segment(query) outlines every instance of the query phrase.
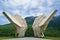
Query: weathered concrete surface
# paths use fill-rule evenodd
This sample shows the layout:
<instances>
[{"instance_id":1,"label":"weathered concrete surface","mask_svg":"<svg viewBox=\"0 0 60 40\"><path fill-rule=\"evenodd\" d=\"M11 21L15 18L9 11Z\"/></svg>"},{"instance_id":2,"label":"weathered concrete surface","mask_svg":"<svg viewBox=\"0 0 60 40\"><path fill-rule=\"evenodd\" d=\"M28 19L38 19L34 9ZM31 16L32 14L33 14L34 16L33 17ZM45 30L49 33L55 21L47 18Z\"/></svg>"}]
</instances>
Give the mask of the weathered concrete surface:
<instances>
[{"instance_id":1,"label":"weathered concrete surface","mask_svg":"<svg viewBox=\"0 0 60 40\"><path fill-rule=\"evenodd\" d=\"M29 37L26 37L22 38L18 38L6 39L3 40L52 40L50 39L45 39L39 38Z\"/></svg>"},{"instance_id":2,"label":"weathered concrete surface","mask_svg":"<svg viewBox=\"0 0 60 40\"><path fill-rule=\"evenodd\" d=\"M14 17L9 14L10 13L4 12L3 13L5 16L12 24L15 29L15 36L18 37L24 37L25 35L25 33L27 29L27 24L25 20L26 19L23 19L20 15L16 14L15 15Z\"/></svg>"},{"instance_id":3,"label":"weathered concrete surface","mask_svg":"<svg viewBox=\"0 0 60 40\"><path fill-rule=\"evenodd\" d=\"M35 20L32 26L34 32L34 36L37 37L44 37L44 33L49 23L55 14L56 14L57 10L56 9L54 10L47 16L46 16L43 14L36 18L35 19Z\"/></svg>"}]
</instances>

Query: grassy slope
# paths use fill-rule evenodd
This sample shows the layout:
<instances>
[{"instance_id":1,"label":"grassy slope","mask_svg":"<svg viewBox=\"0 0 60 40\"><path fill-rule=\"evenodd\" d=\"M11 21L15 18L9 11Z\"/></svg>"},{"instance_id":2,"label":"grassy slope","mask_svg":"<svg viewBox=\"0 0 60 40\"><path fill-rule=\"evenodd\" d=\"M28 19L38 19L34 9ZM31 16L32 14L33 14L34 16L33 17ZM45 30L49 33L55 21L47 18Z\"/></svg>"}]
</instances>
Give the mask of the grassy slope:
<instances>
[{"instance_id":1,"label":"grassy slope","mask_svg":"<svg viewBox=\"0 0 60 40\"><path fill-rule=\"evenodd\" d=\"M14 35L15 31L12 25L9 24L7 25L0 26L0 37L1 35L0 40L2 39L5 39L14 38L15 33ZM60 30L56 29L58 28L52 27L48 27L45 32L45 37L44 38L56 40L60 40ZM33 33L34 35L31 24L30 25L29 23L28 28L25 35L27 37L33 37L34 36Z\"/></svg>"},{"instance_id":2,"label":"grassy slope","mask_svg":"<svg viewBox=\"0 0 60 40\"><path fill-rule=\"evenodd\" d=\"M60 40L60 37L51 37L47 36L42 39L49 39L56 40ZM0 37L0 40L7 39L11 39L16 37Z\"/></svg>"}]
</instances>

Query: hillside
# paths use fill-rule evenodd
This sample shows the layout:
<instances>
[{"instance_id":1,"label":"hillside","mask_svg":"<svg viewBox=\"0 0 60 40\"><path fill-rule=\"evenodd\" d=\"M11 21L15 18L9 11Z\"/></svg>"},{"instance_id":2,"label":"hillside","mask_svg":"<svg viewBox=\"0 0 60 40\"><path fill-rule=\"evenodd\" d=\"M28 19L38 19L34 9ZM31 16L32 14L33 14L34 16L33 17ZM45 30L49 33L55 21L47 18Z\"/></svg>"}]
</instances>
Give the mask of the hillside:
<instances>
[{"instance_id":1,"label":"hillside","mask_svg":"<svg viewBox=\"0 0 60 40\"><path fill-rule=\"evenodd\" d=\"M49 24L48 25L47 30L46 28L45 35L48 36L52 36L56 37L59 36L60 38L60 15L58 16L53 17ZM29 25L30 25L28 28L28 30L31 29L31 25L29 24L33 24L34 21L36 17L32 17L34 16L30 17L27 17L25 18L28 24ZM32 30L32 32L33 32L33 31ZM52 32L53 32L53 33L52 34ZM30 33L29 32L29 34L30 34ZM31 34L32 34L32 33L31 32Z\"/></svg>"},{"instance_id":2,"label":"hillside","mask_svg":"<svg viewBox=\"0 0 60 40\"><path fill-rule=\"evenodd\" d=\"M48 26L48 27L53 26L58 28L60 25L60 15L58 16L53 17ZM33 24L34 21L36 17L30 16L32 17L26 17L25 20L26 20L28 24Z\"/></svg>"},{"instance_id":3,"label":"hillside","mask_svg":"<svg viewBox=\"0 0 60 40\"><path fill-rule=\"evenodd\" d=\"M53 17L53 18L50 22L45 32L45 36L51 36L56 37L60 37L60 16L57 16ZM0 25L0 36L14 36L15 35L15 31L13 26L11 25L13 24L7 24L5 25ZM32 17L27 17L25 18L28 25L28 28L25 35L26 36L31 37L29 36L34 36L33 33L32 25L36 17L30 16Z\"/></svg>"}]
</instances>

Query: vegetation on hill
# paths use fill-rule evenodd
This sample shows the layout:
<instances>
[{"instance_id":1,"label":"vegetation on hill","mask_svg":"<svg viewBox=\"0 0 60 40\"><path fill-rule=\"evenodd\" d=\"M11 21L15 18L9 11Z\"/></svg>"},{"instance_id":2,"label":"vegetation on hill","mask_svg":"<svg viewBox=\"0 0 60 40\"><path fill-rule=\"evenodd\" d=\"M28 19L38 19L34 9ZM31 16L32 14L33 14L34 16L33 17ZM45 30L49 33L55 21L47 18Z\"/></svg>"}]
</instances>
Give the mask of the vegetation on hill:
<instances>
[{"instance_id":1,"label":"vegetation on hill","mask_svg":"<svg viewBox=\"0 0 60 40\"><path fill-rule=\"evenodd\" d=\"M53 18L50 22L46 30L45 31L45 36L56 37L60 37L60 18L59 20L60 16L55 16L57 17L53 17ZM12 24L7 24L5 25L0 25L0 36L13 36L14 37L15 36L15 32L14 28ZM26 19L28 26L28 28L25 35L27 38L27 36L30 37L34 36L33 29L32 30L32 25L36 17L27 17L24 19Z\"/></svg>"}]
</instances>

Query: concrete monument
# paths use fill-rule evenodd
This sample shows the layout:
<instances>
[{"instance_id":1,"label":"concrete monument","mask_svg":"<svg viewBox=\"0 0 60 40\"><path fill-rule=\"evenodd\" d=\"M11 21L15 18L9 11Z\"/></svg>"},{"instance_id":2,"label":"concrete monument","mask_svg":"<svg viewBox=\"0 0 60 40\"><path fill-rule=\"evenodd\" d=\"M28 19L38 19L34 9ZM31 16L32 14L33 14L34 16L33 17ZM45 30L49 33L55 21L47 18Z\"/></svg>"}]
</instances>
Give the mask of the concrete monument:
<instances>
[{"instance_id":1,"label":"concrete monument","mask_svg":"<svg viewBox=\"0 0 60 40\"><path fill-rule=\"evenodd\" d=\"M58 10L56 10L52 11L48 16L46 16L43 14L36 18L32 26L32 27L34 31L34 36L37 37L44 37L44 31L46 30L47 26L48 25L50 21L53 17L57 11Z\"/></svg>"},{"instance_id":2,"label":"concrete monument","mask_svg":"<svg viewBox=\"0 0 60 40\"><path fill-rule=\"evenodd\" d=\"M26 19L23 19L20 15L16 14L13 18L9 13L6 12L3 12L3 13L12 24L14 26L16 33L14 34L18 37L24 37L25 33L27 29L27 24L25 20Z\"/></svg>"}]
</instances>

